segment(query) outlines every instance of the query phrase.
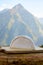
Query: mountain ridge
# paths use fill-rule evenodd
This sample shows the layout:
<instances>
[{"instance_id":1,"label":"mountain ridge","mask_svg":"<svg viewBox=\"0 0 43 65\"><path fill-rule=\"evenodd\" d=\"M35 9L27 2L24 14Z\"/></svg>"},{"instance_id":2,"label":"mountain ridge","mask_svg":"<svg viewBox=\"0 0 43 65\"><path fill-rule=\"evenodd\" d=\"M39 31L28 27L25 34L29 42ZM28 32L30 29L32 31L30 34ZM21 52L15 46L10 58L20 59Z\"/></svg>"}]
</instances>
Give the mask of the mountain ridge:
<instances>
[{"instance_id":1,"label":"mountain ridge","mask_svg":"<svg viewBox=\"0 0 43 65\"><path fill-rule=\"evenodd\" d=\"M35 15L33 15L29 12L20 4L17 5L11 9L9 9L3 13L3 11L0 15L0 45L9 45L11 42L14 37L15 39L15 36L21 35L25 35L31 37L35 44L38 45L42 44L42 42L38 43L36 43L40 41L41 40L38 41L39 38L40 40L40 37L43 37L43 31L40 24L38 19L35 17L33 16Z\"/></svg>"}]
</instances>

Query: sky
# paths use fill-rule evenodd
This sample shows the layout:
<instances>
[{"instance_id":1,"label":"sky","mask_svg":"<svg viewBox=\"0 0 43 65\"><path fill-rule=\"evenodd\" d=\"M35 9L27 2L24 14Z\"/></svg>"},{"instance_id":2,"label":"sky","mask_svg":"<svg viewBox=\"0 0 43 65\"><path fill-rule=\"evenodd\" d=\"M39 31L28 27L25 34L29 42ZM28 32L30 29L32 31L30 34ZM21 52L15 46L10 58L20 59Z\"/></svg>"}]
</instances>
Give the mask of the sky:
<instances>
[{"instance_id":1,"label":"sky","mask_svg":"<svg viewBox=\"0 0 43 65\"><path fill-rule=\"evenodd\" d=\"M4 9L11 8L20 3L20 4L24 6L25 10L26 9L36 17L41 18L43 18L43 0L0 0L0 11L2 11Z\"/></svg>"}]
</instances>

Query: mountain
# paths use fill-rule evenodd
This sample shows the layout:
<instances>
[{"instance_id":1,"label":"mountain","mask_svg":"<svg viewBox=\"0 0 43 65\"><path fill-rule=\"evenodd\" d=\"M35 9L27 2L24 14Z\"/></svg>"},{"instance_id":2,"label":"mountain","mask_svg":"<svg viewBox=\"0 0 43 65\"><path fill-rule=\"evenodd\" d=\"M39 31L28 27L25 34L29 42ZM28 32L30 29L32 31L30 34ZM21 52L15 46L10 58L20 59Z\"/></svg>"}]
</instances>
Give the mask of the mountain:
<instances>
[{"instance_id":1,"label":"mountain","mask_svg":"<svg viewBox=\"0 0 43 65\"><path fill-rule=\"evenodd\" d=\"M33 16L35 15L33 15L29 12L20 4L19 4L15 6L11 9L6 9L0 12L0 44L1 46L5 45L9 45L11 42L15 37L16 36L21 35L25 35L31 37L36 45L40 45L43 44L43 30L40 23L39 24L39 20L35 17ZM41 39L42 37L42 41ZM40 41L41 41L41 42L40 43Z\"/></svg>"},{"instance_id":2,"label":"mountain","mask_svg":"<svg viewBox=\"0 0 43 65\"><path fill-rule=\"evenodd\" d=\"M40 23L43 24L43 18L39 18Z\"/></svg>"},{"instance_id":3,"label":"mountain","mask_svg":"<svg viewBox=\"0 0 43 65\"><path fill-rule=\"evenodd\" d=\"M39 18L39 21L41 25L41 26L43 30L43 18Z\"/></svg>"}]
</instances>

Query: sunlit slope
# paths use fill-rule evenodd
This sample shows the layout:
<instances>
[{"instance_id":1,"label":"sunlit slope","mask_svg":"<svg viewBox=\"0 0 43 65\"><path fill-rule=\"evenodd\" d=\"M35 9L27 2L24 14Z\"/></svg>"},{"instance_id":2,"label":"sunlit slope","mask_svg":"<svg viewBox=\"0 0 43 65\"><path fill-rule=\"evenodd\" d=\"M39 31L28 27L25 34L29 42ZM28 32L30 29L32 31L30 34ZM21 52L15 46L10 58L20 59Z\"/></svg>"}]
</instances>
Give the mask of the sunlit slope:
<instances>
[{"instance_id":1,"label":"sunlit slope","mask_svg":"<svg viewBox=\"0 0 43 65\"><path fill-rule=\"evenodd\" d=\"M42 25L43 23L43 18L39 18L39 21Z\"/></svg>"},{"instance_id":2,"label":"sunlit slope","mask_svg":"<svg viewBox=\"0 0 43 65\"><path fill-rule=\"evenodd\" d=\"M22 6L22 5L19 4L17 5L11 9L7 10L2 10L4 11L0 12L0 45L9 45L14 37L20 35L26 35L32 38L36 45L38 45L43 44L43 31L39 22L37 18L35 17ZM40 38L42 38L42 42L41 39ZM41 43L38 42L41 41Z\"/></svg>"}]
</instances>

